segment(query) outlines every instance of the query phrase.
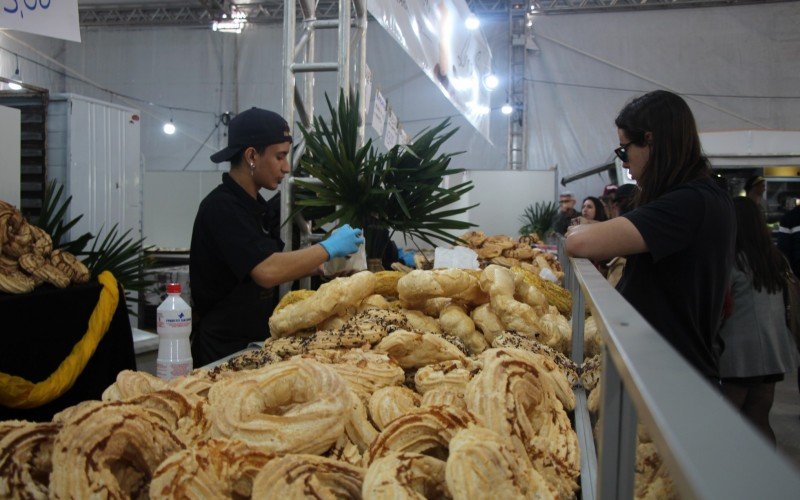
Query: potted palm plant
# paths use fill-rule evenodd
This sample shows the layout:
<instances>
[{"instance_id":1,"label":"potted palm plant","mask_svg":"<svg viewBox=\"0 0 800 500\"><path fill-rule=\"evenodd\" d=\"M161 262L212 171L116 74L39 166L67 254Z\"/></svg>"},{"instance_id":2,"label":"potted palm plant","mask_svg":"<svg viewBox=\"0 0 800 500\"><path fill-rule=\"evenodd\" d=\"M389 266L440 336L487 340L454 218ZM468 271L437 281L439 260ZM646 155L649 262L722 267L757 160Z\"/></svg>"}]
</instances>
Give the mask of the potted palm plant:
<instances>
[{"instance_id":1,"label":"potted palm plant","mask_svg":"<svg viewBox=\"0 0 800 500\"><path fill-rule=\"evenodd\" d=\"M320 116L315 118L310 128L299 125L307 148L300 163L302 173L315 178L316 182L296 181L301 188L297 193L295 210L300 212L318 228L329 222L347 223L365 229L367 258L381 258L388 243L386 233L400 232L406 237L417 238L432 245L436 240L452 244L458 241L451 231L463 231L475 225L456 218L475 206L451 208L462 196L474 187L470 181L451 187L442 187L443 178L464 171L449 166L454 153L441 153L440 148L458 129L450 129L449 119L420 133L406 146L395 146L386 154L377 152L371 139L358 148L358 95L350 94L346 98L341 90L338 106L334 107L326 94L327 105L331 114L330 123Z\"/></svg>"}]
</instances>

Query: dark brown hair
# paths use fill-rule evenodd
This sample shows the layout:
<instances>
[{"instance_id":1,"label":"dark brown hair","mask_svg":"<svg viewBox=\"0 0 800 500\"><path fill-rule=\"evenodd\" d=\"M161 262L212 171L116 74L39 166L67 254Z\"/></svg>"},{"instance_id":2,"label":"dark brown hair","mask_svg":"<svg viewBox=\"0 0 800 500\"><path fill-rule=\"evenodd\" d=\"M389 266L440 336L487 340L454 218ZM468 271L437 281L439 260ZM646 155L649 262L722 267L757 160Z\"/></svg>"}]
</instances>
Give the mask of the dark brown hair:
<instances>
[{"instance_id":1,"label":"dark brown hair","mask_svg":"<svg viewBox=\"0 0 800 500\"><path fill-rule=\"evenodd\" d=\"M594 220L600 222L608 220L604 205L601 200L597 198L592 196L587 196L583 201L583 203L588 200L592 201L594 205L595 209L595 215Z\"/></svg>"},{"instance_id":2,"label":"dark brown hair","mask_svg":"<svg viewBox=\"0 0 800 500\"><path fill-rule=\"evenodd\" d=\"M770 293L777 293L782 292L784 285L784 276L787 271L787 264L781 253L773 243L763 215L755 202L747 197L736 197L733 201L737 221L736 242L736 267L745 272L751 271L754 289L759 292L763 289Z\"/></svg>"},{"instance_id":3,"label":"dark brown hair","mask_svg":"<svg viewBox=\"0 0 800 500\"><path fill-rule=\"evenodd\" d=\"M649 160L639 180L641 190L638 200L638 206L653 201L676 186L711 174L708 159L703 155L695 121L691 111L686 102L676 94L661 89L645 94L628 103L620 112L615 121L616 126L624 132L628 139L638 146L650 145L651 149ZM648 131L652 134L652 140L648 141L645 136Z\"/></svg>"}]
</instances>

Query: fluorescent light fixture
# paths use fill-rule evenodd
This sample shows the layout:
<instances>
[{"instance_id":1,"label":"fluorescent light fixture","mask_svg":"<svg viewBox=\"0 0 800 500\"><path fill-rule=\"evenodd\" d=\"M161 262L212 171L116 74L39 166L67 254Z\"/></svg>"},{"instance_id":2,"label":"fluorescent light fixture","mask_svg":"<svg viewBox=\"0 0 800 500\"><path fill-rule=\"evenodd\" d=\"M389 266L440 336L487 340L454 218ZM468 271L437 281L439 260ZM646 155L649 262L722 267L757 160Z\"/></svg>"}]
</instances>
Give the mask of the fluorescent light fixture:
<instances>
[{"instance_id":1,"label":"fluorescent light fixture","mask_svg":"<svg viewBox=\"0 0 800 500\"><path fill-rule=\"evenodd\" d=\"M176 132L176 128L172 120L169 122L164 124L163 127L163 132L168 135L172 135Z\"/></svg>"},{"instance_id":2,"label":"fluorescent light fixture","mask_svg":"<svg viewBox=\"0 0 800 500\"><path fill-rule=\"evenodd\" d=\"M509 103L505 103L501 108L501 113L505 115L509 115L513 112L513 108L511 104Z\"/></svg>"},{"instance_id":3,"label":"fluorescent light fixture","mask_svg":"<svg viewBox=\"0 0 800 500\"><path fill-rule=\"evenodd\" d=\"M495 74L489 74L484 77L484 86L489 90L493 90L497 88L499 84L499 79Z\"/></svg>"},{"instance_id":4,"label":"fluorescent light fixture","mask_svg":"<svg viewBox=\"0 0 800 500\"><path fill-rule=\"evenodd\" d=\"M9 89L14 90L20 90L23 88L22 87L19 83L15 82L12 81L7 83Z\"/></svg>"},{"instance_id":5,"label":"fluorescent light fixture","mask_svg":"<svg viewBox=\"0 0 800 500\"><path fill-rule=\"evenodd\" d=\"M473 14L471 14L466 18L465 23L465 27L469 30L475 30L479 28L480 26L480 20Z\"/></svg>"},{"instance_id":6,"label":"fluorescent light fixture","mask_svg":"<svg viewBox=\"0 0 800 500\"><path fill-rule=\"evenodd\" d=\"M212 24L212 30L227 33L231 33L240 34L246 22L245 20L235 19L231 20L214 21Z\"/></svg>"}]
</instances>

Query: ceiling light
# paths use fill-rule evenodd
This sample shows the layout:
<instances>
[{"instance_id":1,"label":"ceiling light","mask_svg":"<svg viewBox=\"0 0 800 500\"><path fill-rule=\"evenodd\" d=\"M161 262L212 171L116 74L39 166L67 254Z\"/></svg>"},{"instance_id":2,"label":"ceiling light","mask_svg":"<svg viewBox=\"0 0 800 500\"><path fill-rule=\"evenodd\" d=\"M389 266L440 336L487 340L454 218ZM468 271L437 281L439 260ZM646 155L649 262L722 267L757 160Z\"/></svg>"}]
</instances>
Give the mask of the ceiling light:
<instances>
[{"instance_id":1,"label":"ceiling light","mask_svg":"<svg viewBox=\"0 0 800 500\"><path fill-rule=\"evenodd\" d=\"M172 135L176 132L176 128L172 120L170 120L170 122L164 124L163 127L163 132L168 135Z\"/></svg>"},{"instance_id":2,"label":"ceiling light","mask_svg":"<svg viewBox=\"0 0 800 500\"><path fill-rule=\"evenodd\" d=\"M513 108L511 104L509 103L505 103L501 108L501 113L505 115L509 115L513 112Z\"/></svg>"},{"instance_id":3,"label":"ceiling light","mask_svg":"<svg viewBox=\"0 0 800 500\"><path fill-rule=\"evenodd\" d=\"M20 90L23 88L22 87L19 83L15 82L12 81L7 83L8 88L12 90Z\"/></svg>"},{"instance_id":4,"label":"ceiling light","mask_svg":"<svg viewBox=\"0 0 800 500\"><path fill-rule=\"evenodd\" d=\"M471 14L466 18L465 23L465 27L469 30L475 30L479 28L480 26L480 20L473 14Z\"/></svg>"},{"instance_id":5,"label":"ceiling light","mask_svg":"<svg viewBox=\"0 0 800 500\"><path fill-rule=\"evenodd\" d=\"M484 86L489 90L493 90L497 88L499 84L499 78L495 75L491 73L484 77Z\"/></svg>"}]
</instances>

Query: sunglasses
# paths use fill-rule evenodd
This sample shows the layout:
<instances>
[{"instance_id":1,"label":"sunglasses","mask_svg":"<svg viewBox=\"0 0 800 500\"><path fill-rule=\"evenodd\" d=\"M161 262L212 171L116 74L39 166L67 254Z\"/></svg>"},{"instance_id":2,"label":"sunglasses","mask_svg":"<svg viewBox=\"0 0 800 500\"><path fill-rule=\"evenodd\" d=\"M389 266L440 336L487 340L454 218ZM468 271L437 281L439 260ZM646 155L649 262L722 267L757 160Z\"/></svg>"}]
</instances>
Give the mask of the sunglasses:
<instances>
[{"instance_id":1,"label":"sunglasses","mask_svg":"<svg viewBox=\"0 0 800 500\"><path fill-rule=\"evenodd\" d=\"M628 163L628 154L627 149L633 142L632 140L628 143L622 145L614 150L615 155L624 163Z\"/></svg>"}]
</instances>

